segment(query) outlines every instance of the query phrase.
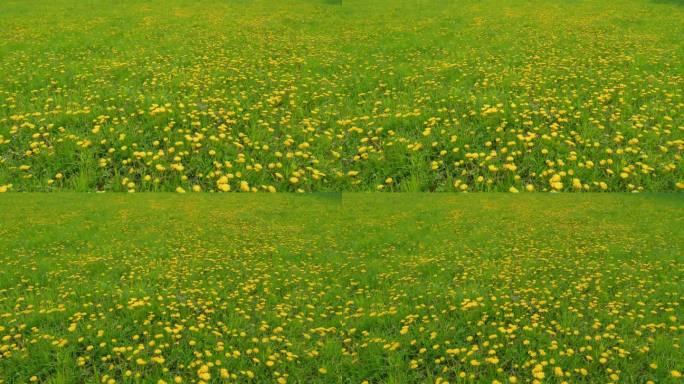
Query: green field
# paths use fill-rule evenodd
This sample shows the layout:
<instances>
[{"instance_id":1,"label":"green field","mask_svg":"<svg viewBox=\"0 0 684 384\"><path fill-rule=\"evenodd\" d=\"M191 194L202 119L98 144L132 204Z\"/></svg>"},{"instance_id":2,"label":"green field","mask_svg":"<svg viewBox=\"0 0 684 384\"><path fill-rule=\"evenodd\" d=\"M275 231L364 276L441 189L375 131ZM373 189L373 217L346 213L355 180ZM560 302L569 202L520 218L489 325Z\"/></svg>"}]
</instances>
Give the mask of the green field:
<instances>
[{"instance_id":1,"label":"green field","mask_svg":"<svg viewBox=\"0 0 684 384\"><path fill-rule=\"evenodd\" d=\"M684 3L676 0L432 0L268 0L150 0L3 0L0 4L0 191L375 191L673 191L684 187L684 173L681 163L684 139Z\"/></svg>"},{"instance_id":2,"label":"green field","mask_svg":"<svg viewBox=\"0 0 684 384\"><path fill-rule=\"evenodd\" d=\"M528 383L660 383L679 382L684 368L683 334L684 330L684 200L674 195L585 194L475 195L352 194L348 195L180 195L9 194L0 199L0 343L0 382L7 383L170 383L174 382L403 383L415 382Z\"/></svg>"},{"instance_id":3,"label":"green field","mask_svg":"<svg viewBox=\"0 0 684 384\"><path fill-rule=\"evenodd\" d=\"M684 193L684 81L684 0L0 0L0 384L337 383L341 384L468 383L505 384L682 383L684 379ZM409 192L646 192L642 193L498 193L470 194ZM241 192L303 192L252 195Z\"/></svg>"}]
</instances>

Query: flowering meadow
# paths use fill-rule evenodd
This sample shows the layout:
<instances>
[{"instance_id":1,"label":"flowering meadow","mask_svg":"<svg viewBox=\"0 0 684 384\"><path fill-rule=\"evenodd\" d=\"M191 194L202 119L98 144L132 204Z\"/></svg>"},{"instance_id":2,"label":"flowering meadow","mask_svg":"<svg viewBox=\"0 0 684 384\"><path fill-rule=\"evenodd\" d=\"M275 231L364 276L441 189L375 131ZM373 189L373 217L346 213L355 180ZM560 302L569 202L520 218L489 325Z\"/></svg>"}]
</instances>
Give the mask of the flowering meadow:
<instances>
[{"instance_id":1,"label":"flowering meadow","mask_svg":"<svg viewBox=\"0 0 684 384\"><path fill-rule=\"evenodd\" d=\"M549 194L429 195L275 195L235 195L230 199L214 195L139 195L53 194L33 195L7 194L0 202L0 222L13 224L0 227L0 383L462 383L678 383L684 373L684 201L673 196Z\"/></svg>"},{"instance_id":2,"label":"flowering meadow","mask_svg":"<svg viewBox=\"0 0 684 384\"><path fill-rule=\"evenodd\" d=\"M153 0L147 1L5 0L0 3L0 191L107 191L248 192L303 191L675 191L684 188L684 174L681 163L684 145L684 4L677 0L434 0L280 0Z\"/></svg>"},{"instance_id":3,"label":"flowering meadow","mask_svg":"<svg viewBox=\"0 0 684 384\"><path fill-rule=\"evenodd\" d=\"M0 384L211 384L215 383L450 384L684 383L684 1L673 0L0 0ZM513 192L509 193L432 193L428 192Z\"/></svg>"}]
</instances>

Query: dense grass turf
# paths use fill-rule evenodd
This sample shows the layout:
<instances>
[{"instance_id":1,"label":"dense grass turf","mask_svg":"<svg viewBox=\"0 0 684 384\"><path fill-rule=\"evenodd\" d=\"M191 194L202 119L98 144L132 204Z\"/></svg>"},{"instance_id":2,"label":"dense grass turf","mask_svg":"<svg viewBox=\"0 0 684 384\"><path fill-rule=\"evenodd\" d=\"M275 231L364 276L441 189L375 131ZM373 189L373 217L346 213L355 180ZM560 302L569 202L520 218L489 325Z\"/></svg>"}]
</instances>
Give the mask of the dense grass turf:
<instances>
[{"instance_id":1,"label":"dense grass turf","mask_svg":"<svg viewBox=\"0 0 684 384\"><path fill-rule=\"evenodd\" d=\"M13 195L0 198L0 351L0 382L13 383L32 381L51 383L94 382L265 382L396 383L419 382L541 382L608 383L676 382L684 367L682 346L684 285L684 201L673 196L599 195L394 195L252 196L100 195Z\"/></svg>"},{"instance_id":2,"label":"dense grass turf","mask_svg":"<svg viewBox=\"0 0 684 384\"><path fill-rule=\"evenodd\" d=\"M346 191L383 189L405 191L461 190L670 191L684 187L681 159L684 145L684 11L681 1L615 0L534 0L404 0L162 1L2 0L0 10L0 191L101 190Z\"/></svg>"}]
</instances>

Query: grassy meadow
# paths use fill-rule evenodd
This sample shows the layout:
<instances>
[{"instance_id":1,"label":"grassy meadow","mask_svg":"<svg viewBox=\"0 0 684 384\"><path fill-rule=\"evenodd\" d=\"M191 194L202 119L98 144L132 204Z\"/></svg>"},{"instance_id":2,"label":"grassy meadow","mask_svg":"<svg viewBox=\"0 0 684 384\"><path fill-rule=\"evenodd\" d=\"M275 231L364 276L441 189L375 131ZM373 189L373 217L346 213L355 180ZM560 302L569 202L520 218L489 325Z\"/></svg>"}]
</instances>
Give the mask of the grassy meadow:
<instances>
[{"instance_id":1,"label":"grassy meadow","mask_svg":"<svg viewBox=\"0 0 684 384\"><path fill-rule=\"evenodd\" d=\"M684 148L684 2L675 0L144 0L1 0L0 5L0 384L142 383L337 383L341 384L468 383L680 383L684 374L684 193ZM376 192L589 192L593 193L369 193ZM241 192L310 192L253 195Z\"/></svg>"},{"instance_id":2,"label":"grassy meadow","mask_svg":"<svg viewBox=\"0 0 684 384\"><path fill-rule=\"evenodd\" d=\"M684 2L673 0L532 0L376 0L372 1L300 0L203 0L99 1L85 0L3 0L0 9L0 192L11 191L379 191L673 191L684 188L681 161L684 143Z\"/></svg>"},{"instance_id":3,"label":"grassy meadow","mask_svg":"<svg viewBox=\"0 0 684 384\"><path fill-rule=\"evenodd\" d=\"M675 195L585 194L445 194L245 195L107 194L6 194L0 202L0 338L0 383L423 383L679 383L684 369L684 224L684 201Z\"/></svg>"}]
</instances>

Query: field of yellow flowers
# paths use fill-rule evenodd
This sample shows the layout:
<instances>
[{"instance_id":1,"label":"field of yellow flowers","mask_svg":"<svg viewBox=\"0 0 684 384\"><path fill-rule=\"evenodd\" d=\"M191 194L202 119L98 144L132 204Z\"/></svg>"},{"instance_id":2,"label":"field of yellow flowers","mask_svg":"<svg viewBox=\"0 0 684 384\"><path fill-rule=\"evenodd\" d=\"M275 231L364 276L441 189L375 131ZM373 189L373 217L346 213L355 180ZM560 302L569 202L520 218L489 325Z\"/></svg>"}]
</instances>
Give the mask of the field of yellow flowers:
<instances>
[{"instance_id":1,"label":"field of yellow flowers","mask_svg":"<svg viewBox=\"0 0 684 384\"><path fill-rule=\"evenodd\" d=\"M0 247L0 383L422 383L680 383L684 368L684 200L672 195L565 194L417 195L233 195L230 199L215 195L8 194L0 200L0 224Z\"/></svg>"},{"instance_id":2,"label":"field of yellow flowers","mask_svg":"<svg viewBox=\"0 0 684 384\"><path fill-rule=\"evenodd\" d=\"M684 188L684 173L681 163L684 145L684 6L679 0L457 0L280 0L153 0L147 1L3 0L0 9L0 191L247 191L672 191Z\"/></svg>"}]
</instances>

